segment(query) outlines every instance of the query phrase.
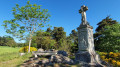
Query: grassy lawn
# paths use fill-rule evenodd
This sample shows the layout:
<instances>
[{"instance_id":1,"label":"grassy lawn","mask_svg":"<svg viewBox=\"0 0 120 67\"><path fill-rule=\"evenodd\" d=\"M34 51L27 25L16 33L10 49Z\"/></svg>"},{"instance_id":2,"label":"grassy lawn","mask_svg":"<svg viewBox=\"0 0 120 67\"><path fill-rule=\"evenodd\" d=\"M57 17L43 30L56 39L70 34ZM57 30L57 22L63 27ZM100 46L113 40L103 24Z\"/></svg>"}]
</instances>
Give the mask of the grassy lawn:
<instances>
[{"instance_id":1,"label":"grassy lawn","mask_svg":"<svg viewBox=\"0 0 120 67\"><path fill-rule=\"evenodd\" d=\"M18 66L26 60L29 59L30 55L31 57L31 54L27 54L23 56L19 56L19 49L21 48L14 48L10 47L0 46L0 67L14 67Z\"/></svg>"}]
</instances>

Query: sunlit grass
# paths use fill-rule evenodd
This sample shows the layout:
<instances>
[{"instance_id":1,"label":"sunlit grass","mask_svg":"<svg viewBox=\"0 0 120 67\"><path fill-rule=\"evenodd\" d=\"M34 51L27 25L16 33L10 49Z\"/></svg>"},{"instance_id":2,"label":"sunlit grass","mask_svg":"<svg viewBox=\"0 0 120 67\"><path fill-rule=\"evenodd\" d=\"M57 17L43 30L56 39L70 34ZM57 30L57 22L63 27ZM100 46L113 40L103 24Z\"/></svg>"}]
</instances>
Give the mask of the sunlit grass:
<instances>
[{"instance_id":1,"label":"sunlit grass","mask_svg":"<svg viewBox=\"0 0 120 67\"><path fill-rule=\"evenodd\" d=\"M19 49L20 48L15 48L3 46L0 46L0 62L1 62L14 59L15 58L19 57L19 51L18 53Z\"/></svg>"},{"instance_id":2,"label":"sunlit grass","mask_svg":"<svg viewBox=\"0 0 120 67\"><path fill-rule=\"evenodd\" d=\"M24 62L26 60L28 60L31 55L32 54L27 54L23 56L20 56L19 53L19 49L21 48L14 48L10 47L0 46L0 67L14 67L18 66Z\"/></svg>"},{"instance_id":3,"label":"sunlit grass","mask_svg":"<svg viewBox=\"0 0 120 67\"><path fill-rule=\"evenodd\" d=\"M20 48L16 47L16 48L4 46L0 46L0 55L6 54L9 53L18 52Z\"/></svg>"}]
</instances>

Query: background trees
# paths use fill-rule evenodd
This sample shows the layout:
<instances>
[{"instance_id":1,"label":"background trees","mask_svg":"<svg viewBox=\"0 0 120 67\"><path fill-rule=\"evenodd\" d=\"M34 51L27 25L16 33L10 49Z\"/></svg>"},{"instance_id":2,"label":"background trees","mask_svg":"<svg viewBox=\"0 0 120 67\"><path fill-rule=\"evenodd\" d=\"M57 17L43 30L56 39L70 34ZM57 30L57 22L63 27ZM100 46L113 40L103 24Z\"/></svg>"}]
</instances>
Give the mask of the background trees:
<instances>
[{"instance_id":1,"label":"background trees","mask_svg":"<svg viewBox=\"0 0 120 67\"><path fill-rule=\"evenodd\" d=\"M111 36L109 34L110 32L112 32L113 29L112 28L109 28L109 33L107 31L108 31L108 27L112 27L112 25L114 25L114 24L118 24L118 22L116 20L114 20L111 18L109 16L104 19L100 22L97 25L99 26L96 28L96 33L94 33L94 42L95 42L95 48L96 48L96 50L99 50L99 51L108 51L108 48L112 47L111 48L114 47L115 44L112 44L112 46L110 46L110 43L108 43L107 41L110 41L108 38L110 38L111 39ZM120 30L116 28L113 28L117 30ZM108 43L108 45L107 44L105 44L105 42ZM114 32L114 33L117 33L117 32ZM103 45L103 42L104 42L104 45ZM108 40L105 39L107 38ZM107 25L108 27L106 27ZM109 35L110 37L108 37ZM114 38L112 38L114 40ZM112 40L111 42L113 42ZM107 47L105 47L106 45ZM110 31L111 30L111 31ZM108 46L109 46L109 47ZM106 50L105 50L106 49Z\"/></svg>"},{"instance_id":2,"label":"background trees","mask_svg":"<svg viewBox=\"0 0 120 67\"><path fill-rule=\"evenodd\" d=\"M64 28L62 27L54 27L53 32L52 30L52 34L53 40L54 38L57 42L57 46L55 47L59 48L62 48L63 43L66 43L64 41L66 37L66 32L64 32Z\"/></svg>"},{"instance_id":3,"label":"background trees","mask_svg":"<svg viewBox=\"0 0 120 67\"><path fill-rule=\"evenodd\" d=\"M4 46L15 47L17 46L16 42L14 40L11 36L2 36L4 37L0 37L0 46Z\"/></svg>"},{"instance_id":4,"label":"background trees","mask_svg":"<svg viewBox=\"0 0 120 67\"><path fill-rule=\"evenodd\" d=\"M76 31L75 29L71 31L70 36L68 36L68 40L72 41L71 42L71 52L73 53L77 51L78 49L78 31Z\"/></svg>"},{"instance_id":5,"label":"background trees","mask_svg":"<svg viewBox=\"0 0 120 67\"><path fill-rule=\"evenodd\" d=\"M55 48L56 41L53 39L52 38L50 34L50 33L42 31L37 31L35 36L33 36L32 44L34 44L31 46L35 46L35 44L37 48L50 49Z\"/></svg>"},{"instance_id":6,"label":"background trees","mask_svg":"<svg viewBox=\"0 0 120 67\"><path fill-rule=\"evenodd\" d=\"M32 45L30 46L38 48L42 48L46 50L51 49L64 50L68 52L72 52L70 51L74 48L71 48L74 46L74 42L71 42L73 41L68 38L70 37L66 37L66 32L64 32L64 28L62 27L54 27L54 29L52 30L49 28L48 27L46 31L42 31L40 30L36 32L32 38ZM28 45L28 41L26 41L27 43Z\"/></svg>"},{"instance_id":7,"label":"background trees","mask_svg":"<svg viewBox=\"0 0 120 67\"><path fill-rule=\"evenodd\" d=\"M32 37L34 33L35 32L39 30L43 27L46 26L46 22L50 20L48 19L50 16L47 9L42 9L40 5L34 4L33 5L29 3L31 2L29 1L28 1L26 6L19 7L18 3L17 5L16 3L16 7L14 7L12 11L13 11L14 19L9 20L5 20L4 23L4 25L2 25L6 28L6 32L12 34L14 36L16 36L22 39L24 38L26 34L29 34L29 48L28 52L30 52L30 49Z\"/></svg>"},{"instance_id":8,"label":"background trees","mask_svg":"<svg viewBox=\"0 0 120 67\"><path fill-rule=\"evenodd\" d=\"M102 34L103 35L101 39L101 42L98 44L101 44L97 46L101 52L102 51L106 52L104 51L109 52L113 52L120 51L120 24L114 24L110 26L105 26L104 29L105 29Z\"/></svg>"}]
</instances>

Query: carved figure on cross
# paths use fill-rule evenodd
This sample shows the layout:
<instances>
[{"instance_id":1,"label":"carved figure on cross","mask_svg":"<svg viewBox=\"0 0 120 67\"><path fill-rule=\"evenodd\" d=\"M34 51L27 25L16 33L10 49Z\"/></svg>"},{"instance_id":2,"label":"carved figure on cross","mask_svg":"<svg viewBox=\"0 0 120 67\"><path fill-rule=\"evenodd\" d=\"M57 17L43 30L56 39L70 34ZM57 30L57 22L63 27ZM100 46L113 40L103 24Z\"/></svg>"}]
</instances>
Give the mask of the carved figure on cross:
<instances>
[{"instance_id":1,"label":"carved figure on cross","mask_svg":"<svg viewBox=\"0 0 120 67\"><path fill-rule=\"evenodd\" d=\"M79 10L79 14L80 12L82 16L82 25L88 24L86 17L86 12L88 9L88 7L84 5L80 7L82 8Z\"/></svg>"}]
</instances>

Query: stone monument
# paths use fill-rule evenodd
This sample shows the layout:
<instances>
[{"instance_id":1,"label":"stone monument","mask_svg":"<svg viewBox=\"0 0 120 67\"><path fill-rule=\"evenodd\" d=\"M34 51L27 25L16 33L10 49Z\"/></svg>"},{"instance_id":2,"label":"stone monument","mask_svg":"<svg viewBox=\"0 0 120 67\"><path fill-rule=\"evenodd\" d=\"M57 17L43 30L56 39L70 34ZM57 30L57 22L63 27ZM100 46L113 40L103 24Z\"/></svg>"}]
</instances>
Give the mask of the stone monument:
<instances>
[{"instance_id":1,"label":"stone monument","mask_svg":"<svg viewBox=\"0 0 120 67\"><path fill-rule=\"evenodd\" d=\"M94 47L93 31L93 27L89 25L89 23L87 21L86 16L86 12L88 9L88 7L84 5L83 5L79 11L79 14L80 12L82 16L82 20L81 18L82 22L78 28L77 27L78 31L78 47L79 47L78 51L75 55L75 60L78 62L80 62L78 63L84 66L85 65L90 65L91 67L91 65L95 66L97 66L95 65L103 67L103 64L102 66L101 61L98 54L96 54Z\"/></svg>"}]
</instances>

